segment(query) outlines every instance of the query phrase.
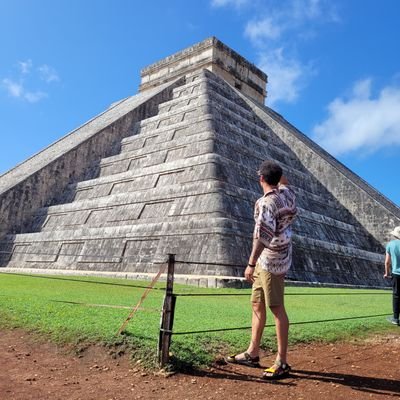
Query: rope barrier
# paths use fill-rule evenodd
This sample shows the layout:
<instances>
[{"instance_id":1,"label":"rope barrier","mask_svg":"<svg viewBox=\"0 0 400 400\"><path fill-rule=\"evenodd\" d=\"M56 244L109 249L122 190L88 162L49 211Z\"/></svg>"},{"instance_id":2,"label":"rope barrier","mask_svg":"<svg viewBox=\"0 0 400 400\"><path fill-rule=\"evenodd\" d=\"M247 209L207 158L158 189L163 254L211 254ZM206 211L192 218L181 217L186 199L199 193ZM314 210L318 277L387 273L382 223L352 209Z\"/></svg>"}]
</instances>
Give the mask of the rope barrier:
<instances>
[{"instance_id":1,"label":"rope barrier","mask_svg":"<svg viewBox=\"0 0 400 400\"><path fill-rule=\"evenodd\" d=\"M125 284L121 284L114 282L104 282L87 280L79 279L75 279L64 277L40 275L40 274L37 275L20 273L2 272L0 268L0 274L7 275L13 275L26 277L40 279L47 279L56 280L69 281L77 283L86 283L102 285L119 286L129 288L140 288L147 289L149 286L144 286ZM151 290L165 291L165 287L152 287ZM108 279L111 277L107 277Z\"/></svg>"},{"instance_id":2,"label":"rope barrier","mask_svg":"<svg viewBox=\"0 0 400 400\"><path fill-rule=\"evenodd\" d=\"M350 317L346 317L331 319L319 320L307 321L291 322L290 325L302 325L316 323L337 322L335 321L353 320L360 319L373 318L386 316L389 314L376 314L378 315L360 316ZM206 330L193 331L183 332L174 332L170 331L169 333L175 335L184 335L204 333L209 333L229 331L242 330L247 330L251 329L251 325L246 327L226 328ZM273 327L273 324L268 324L264 327Z\"/></svg>"},{"instance_id":3,"label":"rope barrier","mask_svg":"<svg viewBox=\"0 0 400 400\"><path fill-rule=\"evenodd\" d=\"M41 275L37 275L20 273L2 272L0 268L0 274L14 275L35 278L50 279L68 281L80 283L86 283L106 285L117 286L130 287L148 289L148 286L129 285L114 283L107 282L91 281L79 279L75 279L64 277L58 277ZM370 295L387 295L391 293L387 292L387 293L378 292L372 288L370 292L344 293L337 292L327 293L285 293L285 297L288 296L330 296L334 295L347 296ZM219 297L219 296L223 297L230 296L232 297L249 296L249 293L173 293L177 297L210 297L214 296ZM151 290L155 290L164 291L166 287L152 287ZM165 264L165 262L161 263L159 264Z\"/></svg>"},{"instance_id":4,"label":"rope barrier","mask_svg":"<svg viewBox=\"0 0 400 400\"><path fill-rule=\"evenodd\" d=\"M206 262L188 261L181 261L177 260L176 263L187 265L188 264L205 265L218 266L222 266L240 268L244 269L247 267L242 264L234 264L224 263L212 262L214 263Z\"/></svg>"},{"instance_id":5,"label":"rope barrier","mask_svg":"<svg viewBox=\"0 0 400 400\"><path fill-rule=\"evenodd\" d=\"M333 292L331 293L285 293L285 297L288 296L329 296L333 295L337 296L356 295L387 295L391 293L370 292L352 293L343 293ZM249 296L249 293L215 293L217 294L211 293L195 293L191 294L179 293L173 293L177 297L200 297L215 296L219 297L228 296Z\"/></svg>"},{"instance_id":6,"label":"rope barrier","mask_svg":"<svg viewBox=\"0 0 400 400\"><path fill-rule=\"evenodd\" d=\"M106 262L113 262L118 263L131 260L137 260L137 256L121 255L108 255L68 253L41 252L25 251L8 251L0 250L0 255L29 255L44 256L67 257L72 257L84 259L93 259L102 260L100 259L109 260ZM228 267L244 269L247 267L243 264L236 264L213 262L185 261L178 260L174 263L185 265L190 265L197 264L195 265L213 266ZM313 277L322 276L332 276L332 272L320 270L317 271L304 269L300 272L307 274L311 274ZM164 264L166 261L157 261L148 262L154 264ZM286 278L289 282L294 279L289 276ZM290 270L292 272L296 271Z\"/></svg>"}]
</instances>

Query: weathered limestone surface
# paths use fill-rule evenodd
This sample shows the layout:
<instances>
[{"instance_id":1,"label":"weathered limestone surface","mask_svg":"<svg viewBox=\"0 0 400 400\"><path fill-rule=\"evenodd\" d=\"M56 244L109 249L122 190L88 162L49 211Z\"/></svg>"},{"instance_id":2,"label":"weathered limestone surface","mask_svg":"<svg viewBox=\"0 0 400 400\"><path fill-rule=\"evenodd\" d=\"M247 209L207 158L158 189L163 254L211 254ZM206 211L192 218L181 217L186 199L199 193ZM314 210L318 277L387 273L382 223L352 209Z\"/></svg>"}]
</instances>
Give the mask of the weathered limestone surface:
<instances>
[{"instance_id":1,"label":"weathered limestone surface","mask_svg":"<svg viewBox=\"0 0 400 400\"><path fill-rule=\"evenodd\" d=\"M188 76L192 73L204 69L208 69L224 79L227 82L260 103L264 102L266 95L266 91L267 75L234 51L214 37L211 37L186 49L167 57L141 70L141 80L140 91L144 91L161 84L172 80L179 76L185 75Z\"/></svg>"},{"instance_id":2,"label":"weathered limestone surface","mask_svg":"<svg viewBox=\"0 0 400 400\"><path fill-rule=\"evenodd\" d=\"M3 238L0 242L0 265L13 270L17 268L74 271L84 274L93 271L139 276L156 272L168 253L176 253L178 275L191 275L208 286L219 275L227 283L229 277L241 277L251 246L254 201L261 196L256 170L263 159L275 159L281 164L298 197L299 215L294 225L294 264L287 278L308 282L366 285L375 287L385 285L382 275L383 256L387 230L400 224L399 209L271 110L259 104L247 91L226 83L224 72L215 73L203 68L196 60L197 70L183 68L184 78L144 92L119 103L94 120L91 128L74 136L70 146L60 145L53 159L42 153L23 164L0 179L2 208L15 198L15 207L2 221ZM54 184L51 177L56 174L62 178Z\"/></svg>"},{"instance_id":3,"label":"weathered limestone surface","mask_svg":"<svg viewBox=\"0 0 400 400\"><path fill-rule=\"evenodd\" d=\"M121 138L132 134L132 127L135 122L156 113L158 104L171 96L171 90L176 84L172 83L157 88L144 94L140 94L120 101L101 114L11 170L0 176L0 238L7 233L17 233L21 231L24 221L39 208L54 201L57 196L70 183L95 175L98 168L98 163L101 158L119 152Z\"/></svg>"},{"instance_id":4,"label":"weathered limestone surface","mask_svg":"<svg viewBox=\"0 0 400 400\"><path fill-rule=\"evenodd\" d=\"M400 209L392 202L355 174L280 116L268 107L263 107L253 102L252 108L261 119L290 147L308 171L315 176L356 219L382 244L390 240L389 231L400 223Z\"/></svg>"}]
</instances>

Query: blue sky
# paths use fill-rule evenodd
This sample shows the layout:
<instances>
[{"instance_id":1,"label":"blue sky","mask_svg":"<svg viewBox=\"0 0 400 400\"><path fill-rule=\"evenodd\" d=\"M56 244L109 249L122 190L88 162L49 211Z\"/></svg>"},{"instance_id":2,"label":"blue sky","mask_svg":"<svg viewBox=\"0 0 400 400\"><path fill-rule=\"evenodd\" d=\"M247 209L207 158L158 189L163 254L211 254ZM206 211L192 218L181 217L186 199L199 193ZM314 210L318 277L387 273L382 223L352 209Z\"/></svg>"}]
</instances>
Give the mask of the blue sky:
<instances>
[{"instance_id":1,"label":"blue sky","mask_svg":"<svg viewBox=\"0 0 400 400\"><path fill-rule=\"evenodd\" d=\"M267 104L280 113L290 122L330 152L352 170L398 205L400 205L400 29L399 25L400 1L393 0L159 0L0 0L0 175L101 112L115 101L137 93L140 80L140 69L210 36L215 36L265 71L269 77Z\"/></svg>"}]
</instances>

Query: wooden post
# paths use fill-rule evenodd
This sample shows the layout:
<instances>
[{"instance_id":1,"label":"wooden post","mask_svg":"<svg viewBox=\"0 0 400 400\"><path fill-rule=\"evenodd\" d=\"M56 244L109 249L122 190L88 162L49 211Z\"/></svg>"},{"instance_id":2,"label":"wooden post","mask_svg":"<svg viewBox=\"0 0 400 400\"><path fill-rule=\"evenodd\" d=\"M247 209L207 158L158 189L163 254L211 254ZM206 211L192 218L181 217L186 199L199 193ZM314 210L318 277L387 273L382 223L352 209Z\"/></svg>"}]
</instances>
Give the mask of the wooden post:
<instances>
[{"instance_id":1,"label":"wooden post","mask_svg":"<svg viewBox=\"0 0 400 400\"><path fill-rule=\"evenodd\" d=\"M158 359L161 367L165 366L169 360L169 351L171 340L173 324L175 306L176 300L176 296L173 295L174 269L175 265L175 254L168 254L168 263L167 282L166 289L161 317L159 340L158 349Z\"/></svg>"}]
</instances>

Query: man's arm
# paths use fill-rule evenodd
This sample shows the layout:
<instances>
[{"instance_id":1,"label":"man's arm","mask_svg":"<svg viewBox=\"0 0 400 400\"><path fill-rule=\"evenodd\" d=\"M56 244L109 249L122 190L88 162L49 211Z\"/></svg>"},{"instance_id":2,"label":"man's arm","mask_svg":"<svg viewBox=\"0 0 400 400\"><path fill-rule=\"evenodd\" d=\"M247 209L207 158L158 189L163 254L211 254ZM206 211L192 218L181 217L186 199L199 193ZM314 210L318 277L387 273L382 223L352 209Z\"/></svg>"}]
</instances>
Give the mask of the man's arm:
<instances>
[{"instance_id":1,"label":"man's arm","mask_svg":"<svg viewBox=\"0 0 400 400\"><path fill-rule=\"evenodd\" d=\"M256 238L252 240L254 241L253 242L252 251L249 259L249 263L250 265L254 265L256 264L258 259L265 247L265 246L261 241L260 239Z\"/></svg>"},{"instance_id":2,"label":"man's arm","mask_svg":"<svg viewBox=\"0 0 400 400\"><path fill-rule=\"evenodd\" d=\"M254 280L253 273L254 275L254 269L258 259L265 247L263 243L257 238L255 238L254 240L253 238L253 243L251 255L250 254L248 265L246 268L245 273L245 277L249 282L253 282Z\"/></svg>"},{"instance_id":3,"label":"man's arm","mask_svg":"<svg viewBox=\"0 0 400 400\"><path fill-rule=\"evenodd\" d=\"M391 257L389 253L387 252L386 251L385 264L385 271L384 278L389 278L391 275Z\"/></svg>"}]
</instances>

